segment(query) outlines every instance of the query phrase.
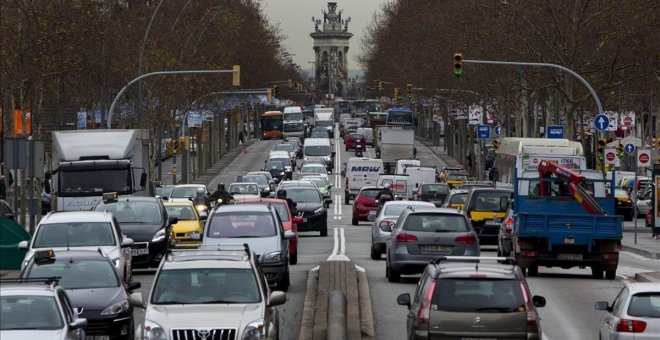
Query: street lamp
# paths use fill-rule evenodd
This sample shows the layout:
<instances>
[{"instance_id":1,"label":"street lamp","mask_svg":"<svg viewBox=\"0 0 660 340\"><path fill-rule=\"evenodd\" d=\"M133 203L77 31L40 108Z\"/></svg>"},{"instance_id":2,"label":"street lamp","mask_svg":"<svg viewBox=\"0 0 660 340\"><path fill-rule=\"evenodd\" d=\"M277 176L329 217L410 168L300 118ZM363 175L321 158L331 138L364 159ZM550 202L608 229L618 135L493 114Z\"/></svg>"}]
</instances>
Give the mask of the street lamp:
<instances>
[{"instance_id":1,"label":"street lamp","mask_svg":"<svg viewBox=\"0 0 660 340\"><path fill-rule=\"evenodd\" d=\"M154 21L155 17L164 1L165 0L160 0L153 13L151 17L148 25L145 32L140 49L139 56L138 77L143 75L144 69L144 55L146 43L151 27ZM141 80L138 85L138 111L137 109L139 124L140 126L144 126L144 116L142 112L143 94L143 83Z\"/></svg>"}]
</instances>

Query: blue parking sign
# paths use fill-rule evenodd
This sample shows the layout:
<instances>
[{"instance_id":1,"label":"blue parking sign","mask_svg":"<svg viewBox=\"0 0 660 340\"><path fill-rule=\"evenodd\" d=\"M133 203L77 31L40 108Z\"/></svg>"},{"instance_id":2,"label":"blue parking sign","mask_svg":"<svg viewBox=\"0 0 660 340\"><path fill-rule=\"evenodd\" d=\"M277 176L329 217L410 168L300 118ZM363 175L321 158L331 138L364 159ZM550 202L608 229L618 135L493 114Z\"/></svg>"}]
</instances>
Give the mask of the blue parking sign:
<instances>
[{"instance_id":1,"label":"blue parking sign","mask_svg":"<svg viewBox=\"0 0 660 340\"><path fill-rule=\"evenodd\" d=\"M478 125L477 130L477 138L480 139L486 139L490 138L490 126L488 125Z\"/></svg>"},{"instance_id":2,"label":"blue parking sign","mask_svg":"<svg viewBox=\"0 0 660 340\"><path fill-rule=\"evenodd\" d=\"M548 125L546 128L546 137L550 139L563 139L564 137L564 126L560 125Z\"/></svg>"}]
</instances>

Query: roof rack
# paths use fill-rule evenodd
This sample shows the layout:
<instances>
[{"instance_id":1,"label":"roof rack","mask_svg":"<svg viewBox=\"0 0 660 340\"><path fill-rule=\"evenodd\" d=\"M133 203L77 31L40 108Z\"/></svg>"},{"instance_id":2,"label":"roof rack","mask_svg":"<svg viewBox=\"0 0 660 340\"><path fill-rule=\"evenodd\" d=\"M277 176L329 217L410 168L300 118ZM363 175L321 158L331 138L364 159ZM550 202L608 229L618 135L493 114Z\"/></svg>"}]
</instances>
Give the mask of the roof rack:
<instances>
[{"instance_id":1,"label":"roof rack","mask_svg":"<svg viewBox=\"0 0 660 340\"><path fill-rule=\"evenodd\" d=\"M518 263L514 257L508 257L486 256L441 256L432 260L430 263L437 264L443 261L469 262L474 262L478 263L482 261L496 261L510 264L515 265Z\"/></svg>"},{"instance_id":2,"label":"roof rack","mask_svg":"<svg viewBox=\"0 0 660 340\"><path fill-rule=\"evenodd\" d=\"M207 252L218 251L236 251L240 250L244 251L249 259L252 257L252 253L248 244L244 243L241 245L200 245L200 247L196 249L167 249L165 256L168 257L172 255L207 251Z\"/></svg>"},{"instance_id":3,"label":"roof rack","mask_svg":"<svg viewBox=\"0 0 660 340\"><path fill-rule=\"evenodd\" d=\"M22 278L6 278L0 279L0 283L42 283L51 286L51 287L58 284L61 277L57 276L58 277L44 277Z\"/></svg>"}]
</instances>

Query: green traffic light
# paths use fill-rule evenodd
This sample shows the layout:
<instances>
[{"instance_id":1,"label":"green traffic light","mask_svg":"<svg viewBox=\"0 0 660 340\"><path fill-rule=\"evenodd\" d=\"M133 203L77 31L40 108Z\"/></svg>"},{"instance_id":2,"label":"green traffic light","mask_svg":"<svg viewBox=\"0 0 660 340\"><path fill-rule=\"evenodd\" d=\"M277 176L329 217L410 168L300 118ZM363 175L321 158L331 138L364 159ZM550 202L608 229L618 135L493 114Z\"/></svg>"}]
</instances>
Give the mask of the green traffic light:
<instances>
[{"instance_id":1,"label":"green traffic light","mask_svg":"<svg viewBox=\"0 0 660 340\"><path fill-rule=\"evenodd\" d=\"M454 74L456 77L460 77L462 74L462 70L458 69L456 69L454 70Z\"/></svg>"}]
</instances>

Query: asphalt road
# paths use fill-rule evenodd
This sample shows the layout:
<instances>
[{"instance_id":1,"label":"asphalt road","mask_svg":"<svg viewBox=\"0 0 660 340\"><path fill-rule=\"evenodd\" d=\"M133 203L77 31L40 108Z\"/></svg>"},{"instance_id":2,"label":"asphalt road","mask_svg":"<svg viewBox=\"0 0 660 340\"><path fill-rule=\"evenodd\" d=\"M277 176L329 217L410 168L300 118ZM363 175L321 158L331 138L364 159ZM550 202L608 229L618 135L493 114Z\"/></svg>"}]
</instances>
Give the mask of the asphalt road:
<instances>
[{"instance_id":1,"label":"asphalt road","mask_svg":"<svg viewBox=\"0 0 660 340\"><path fill-rule=\"evenodd\" d=\"M316 232L301 233L299 244L299 263L291 266L291 286L287 294L288 302L280 308L281 339L297 339L300 325L308 271L331 256L345 256L366 270L369 280L376 331L376 339L401 339L405 337L406 309L396 304L396 297L402 293L414 293L419 276L404 276L400 283L389 283L385 277L385 260L371 260L369 256L370 238L370 224L362 221L357 227L350 224L351 206L343 205L343 180L339 175L339 171L335 171L331 176L333 202L329 210L329 235L321 238ZM604 314L593 309L595 301L612 301L622 285L621 280L633 279L636 272L660 270L660 261L648 259L632 253L622 252L617 280L592 280L589 269L575 269L540 268L539 277L527 278L533 294L544 296L547 300L547 306L540 309L544 339L593 339L597 337L597 329ZM231 183L235 177L248 171L258 170L272 148L279 141L259 141L251 146L213 180L211 188L218 182ZM442 165L441 161L426 147L420 144L416 146L422 165ZM135 273L134 278L142 282L141 291L146 300L153 281L153 271ZM336 139L337 168L354 153L344 151L341 140ZM483 255L495 255L494 248L483 247ZM140 309L135 320L142 320L143 314ZM626 228L632 227L632 222L626 222ZM366 153L373 155L373 149L369 148Z\"/></svg>"}]
</instances>

